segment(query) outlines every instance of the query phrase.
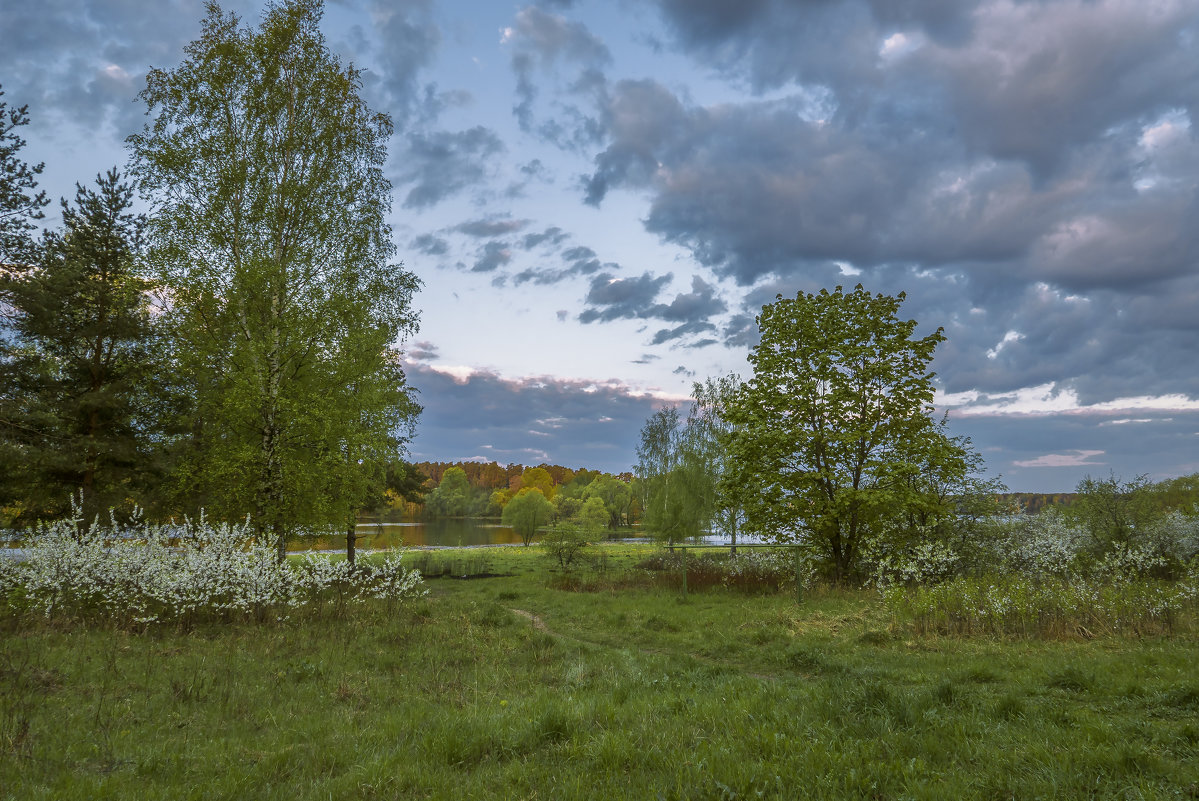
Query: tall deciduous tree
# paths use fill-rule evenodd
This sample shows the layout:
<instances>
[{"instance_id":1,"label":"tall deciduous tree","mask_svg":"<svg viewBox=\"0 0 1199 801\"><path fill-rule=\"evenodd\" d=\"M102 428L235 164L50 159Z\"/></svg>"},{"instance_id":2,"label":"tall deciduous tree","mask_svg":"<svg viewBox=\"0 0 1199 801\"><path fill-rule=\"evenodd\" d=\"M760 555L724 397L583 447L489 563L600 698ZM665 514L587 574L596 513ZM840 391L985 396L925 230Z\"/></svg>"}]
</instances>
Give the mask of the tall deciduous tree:
<instances>
[{"instance_id":1,"label":"tall deciduous tree","mask_svg":"<svg viewBox=\"0 0 1199 801\"><path fill-rule=\"evenodd\" d=\"M501 518L504 525L512 527L522 538L524 545L528 546L539 528L549 523L554 515L554 508L539 488L522 488L505 506Z\"/></svg>"},{"instance_id":2,"label":"tall deciduous tree","mask_svg":"<svg viewBox=\"0 0 1199 801\"><path fill-rule=\"evenodd\" d=\"M463 467L454 466L446 470L438 486L426 496L426 508L433 517L456 517L468 515L472 510L472 491Z\"/></svg>"},{"instance_id":3,"label":"tall deciduous tree","mask_svg":"<svg viewBox=\"0 0 1199 801\"><path fill-rule=\"evenodd\" d=\"M745 520L740 498L742 488L736 484L729 454L729 450L736 429L728 417L728 411L741 387L740 377L733 374L693 383L694 403L689 414L687 424L687 446L692 458L698 462L698 475L704 477L706 489L711 495L709 528L729 537L733 546Z\"/></svg>"},{"instance_id":4,"label":"tall deciduous tree","mask_svg":"<svg viewBox=\"0 0 1199 801\"><path fill-rule=\"evenodd\" d=\"M389 224L390 186L383 172L391 120L370 110L360 96L360 70L344 65L327 47L318 27L323 10L320 0L289 0L268 6L259 28L248 28L210 2L201 37L186 48L187 58L174 70L151 69L142 96L154 118L144 132L129 139L132 162L154 204L151 225L153 263L165 285L179 368L192 380L191 437L180 458L180 487L225 517L251 511L259 528L273 532L282 551L285 530L300 523L339 523L351 517L377 485L378 471L401 452L406 430L419 411L405 382L393 347L418 324L410 301L419 281L396 262Z\"/></svg>"},{"instance_id":5,"label":"tall deciduous tree","mask_svg":"<svg viewBox=\"0 0 1199 801\"><path fill-rule=\"evenodd\" d=\"M0 292L15 343L0 369L0 379L16 396L4 408L7 446L23 452L24 502L26 517L58 513L75 490L82 490L84 511L89 515L137 498L151 461L149 444L154 433L148 408L152 332L146 281L140 276L144 218L130 212L133 191L115 169L98 178L96 190L78 186L73 206L62 200L63 231L48 234L40 244L37 264L8 270L0 279Z\"/></svg>"},{"instance_id":6,"label":"tall deciduous tree","mask_svg":"<svg viewBox=\"0 0 1199 801\"><path fill-rule=\"evenodd\" d=\"M896 317L904 296L872 295L859 285L851 292L800 293L793 299L778 298L757 317L762 339L749 356L755 374L729 407L728 417L736 429L730 447L750 527L778 540L806 542L826 561L836 581L849 580L856 572L865 547L883 534L897 512L930 503L926 481L915 480L932 464L956 472L963 455L944 437L932 420L933 374L927 371L936 346L945 338L940 329L922 338L912 338L918 323Z\"/></svg>"},{"instance_id":7,"label":"tall deciduous tree","mask_svg":"<svg viewBox=\"0 0 1199 801\"><path fill-rule=\"evenodd\" d=\"M701 461L690 448L686 431L681 426L677 407L670 406L656 411L646 422L641 432L641 441L637 450L638 460L636 471L644 497L643 525L654 535L672 544L679 540L702 536L711 517L712 486Z\"/></svg>"}]
</instances>

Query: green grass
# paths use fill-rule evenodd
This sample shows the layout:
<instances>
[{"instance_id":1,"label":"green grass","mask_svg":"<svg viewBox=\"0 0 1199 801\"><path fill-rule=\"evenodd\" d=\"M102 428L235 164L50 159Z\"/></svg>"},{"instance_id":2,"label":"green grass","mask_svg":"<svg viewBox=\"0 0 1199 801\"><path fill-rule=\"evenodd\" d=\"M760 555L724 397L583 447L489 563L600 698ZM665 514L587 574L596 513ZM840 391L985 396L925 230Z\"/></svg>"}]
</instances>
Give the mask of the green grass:
<instances>
[{"instance_id":1,"label":"green grass","mask_svg":"<svg viewBox=\"0 0 1199 801\"><path fill-rule=\"evenodd\" d=\"M12 618L0 623L0 798L278 799L415 798L866 798L1198 798L1199 785L1199 640L1186 631L1169 638L1069 640L917 637L870 593L812 591L800 607L789 593L757 595L713 591L688 595L656 585L633 567L646 552L634 546L613 546L605 570L555 575L531 548L491 549L487 579L430 579L431 596L397 614L366 606L347 619L303 619L269 626L212 624L186 634L163 628L142 635Z\"/></svg>"}]
</instances>

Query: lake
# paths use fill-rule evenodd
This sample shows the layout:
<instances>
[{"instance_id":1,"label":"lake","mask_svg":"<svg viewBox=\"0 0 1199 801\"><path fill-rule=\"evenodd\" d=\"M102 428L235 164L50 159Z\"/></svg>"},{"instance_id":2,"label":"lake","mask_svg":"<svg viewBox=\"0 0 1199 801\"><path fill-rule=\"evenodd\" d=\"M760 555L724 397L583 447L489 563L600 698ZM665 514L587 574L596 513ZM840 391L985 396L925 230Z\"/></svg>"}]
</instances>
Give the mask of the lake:
<instances>
[{"instance_id":1,"label":"lake","mask_svg":"<svg viewBox=\"0 0 1199 801\"><path fill-rule=\"evenodd\" d=\"M362 517L357 526L357 549L361 551L377 551L403 547L441 547L518 545L522 543L520 536L510 527L502 525L494 519L464 518L429 520L404 519L399 513L387 513L379 516ZM298 536L290 538L287 545L289 552L301 552L310 550L345 551L345 533ZM16 540L5 543L0 535L0 554L20 558L21 543ZM636 541L643 536L639 529L626 529L618 532L620 540ZM707 537L704 541L711 544L722 540L716 537ZM742 543L753 542L752 538L741 538Z\"/></svg>"},{"instance_id":2,"label":"lake","mask_svg":"<svg viewBox=\"0 0 1199 801\"><path fill-rule=\"evenodd\" d=\"M396 515L361 518L357 526L357 549L362 550L386 550L402 546L417 547L444 547L522 544L521 537L512 528L487 519L446 519L415 521ZM288 543L288 551L323 550L345 551L345 532L333 535L292 537Z\"/></svg>"}]
</instances>

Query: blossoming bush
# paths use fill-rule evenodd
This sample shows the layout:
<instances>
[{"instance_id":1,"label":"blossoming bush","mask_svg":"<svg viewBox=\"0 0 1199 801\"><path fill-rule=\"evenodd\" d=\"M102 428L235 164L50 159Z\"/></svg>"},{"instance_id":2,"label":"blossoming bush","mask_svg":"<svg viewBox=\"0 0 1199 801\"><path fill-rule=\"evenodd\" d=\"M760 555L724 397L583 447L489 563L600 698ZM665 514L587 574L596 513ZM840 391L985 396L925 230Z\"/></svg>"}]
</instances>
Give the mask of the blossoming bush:
<instances>
[{"instance_id":1,"label":"blossoming bush","mask_svg":"<svg viewBox=\"0 0 1199 801\"><path fill-rule=\"evenodd\" d=\"M967 528L947 539L918 537L901 547L878 548L867 557L872 582L882 590L897 584L935 584L959 577L995 574L1062 578L1177 578L1183 575L1189 562L1199 556L1199 517L1170 512L1127 542L1101 542L1092 537L1085 528L1052 509L1030 516L1017 516Z\"/></svg>"},{"instance_id":2,"label":"blossoming bush","mask_svg":"<svg viewBox=\"0 0 1199 801\"><path fill-rule=\"evenodd\" d=\"M884 593L891 610L912 620L918 631L951 634L1082 636L1117 633L1141 635L1171 633L1181 613L1194 611L1199 593L1199 571L1194 570L1182 581L1143 579L1110 581L1097 578L1074 577L1070 579L1014 575L983 577L960 577L937 585L891 586Z\"/></svg>"},{"instance_id":3,"label":"blossoming bush","mask_svg":"<svg viewBox=\"0 0 1199 801\"><path fill-rule=\"evenodd\" d=\"M107 619L126 626L166 622L192 623L205 617L269 619L285 617L298 608L319 611L329 600L340 610L348 603L379 597L392 603L425 595L420 572L403 568L399 552L389 554L381 563L350 565L310 551L296 566L278 562L274 546L256 541L247 521L237 525L211 523L204 518L179 524L157 525L139 521L123 528L115 523L85 525L77 510L70 518L40 525L28 536L23 559L0 559L0 599L11 609L28 609L52 616Z\"/></svg>"},{"instance_id":4,"label":"blossoming bush","mask_svg":"<svg viewBox=\"0 0 1199 801\"><path fill-rule=\"evenodd\" d=\"M750 548L740 547L734 555L721 550L703 551L684 558L682 550L670 551L663 549L641 561L638 566L660 581L672 584L681 583L684 567L686 568L688 587L693 590L721 587L746 592L794 591L797 578L804 590L811 585L819 571L805 551L797 565L793 548Z\"/></svg>"},{"instance_id":5,"label":"blossoming bush","mask_svg":"<svg viewBox=\"0 0 1199 801\"><path fill-rule=\"evenodd\" d=\"M974 530L974 536L950 541L925 541L873 557L873 582L880 588L893 612L911 618L919 628L946 633L1025 634L1097 633L1102 632L1163 633L1172 630L1181 613L1195 609L1199 584L1199 518L1172 512L1124 542L1102 542L1054 510L1034 516L1017 517Z\"/></svg>"}]
</instances>

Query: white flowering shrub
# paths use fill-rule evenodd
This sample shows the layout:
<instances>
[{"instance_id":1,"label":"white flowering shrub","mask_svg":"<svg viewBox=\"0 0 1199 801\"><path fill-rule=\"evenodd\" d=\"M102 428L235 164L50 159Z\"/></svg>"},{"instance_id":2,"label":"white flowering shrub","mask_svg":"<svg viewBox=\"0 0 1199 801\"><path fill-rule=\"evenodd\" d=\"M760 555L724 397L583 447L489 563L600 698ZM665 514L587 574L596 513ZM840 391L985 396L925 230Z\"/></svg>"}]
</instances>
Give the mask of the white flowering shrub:
<instances>
[{"instance_id":1,"label":"white flowering shrub","mask_svg":"<svg viewBox=\"0 0 1199 801\"><path fill-rule=\"evenodd\" d=\"M1193 564L1183 580L1170 582L1145 579L1113 582L1097 578L1039 578L1011 575L980 578L961 577L933 586L891 586L883 593L892 611L912 619L918 630L952 634L1043 635L1072 635L1091 636L1112 633L1154 634L1171 632L1179 613L1195 609L1199 594L1199 573Z\"/></svg>"},{"instance_id":2,"label":"white flowering shrub","mask_svg":"<svg viewBox=\"0 0 1199 801\"><path fill-rule=\"evenodd\" d=\"M1046 576L1065 577L1085 571L1087 558L1095 546L1084 528L1069 521L1055 510L1051 509L1032 516L1019 516L999 527L999 531L983 558L992 570L1028 576Z\"/></svg>"},{"instance_id":3,"label":"white flowering shrub","mask_svg":"<svg viewBox=\"0 0 1199 801\"><path fill-rule=\"evenodd\" d=\"M130 526L84 524L76 510L70 518L40 525L28 536L22 560L0 558L0 598L11 607L28 608L50 616L100 617L125 625L164 622L191 622L203 617L285 618L295 608L320 609L329 598L341 609L348 602L380 597L393 603L425 594L420 572L403 568L399 554L392 553L380 564L360 564L352 569L348 563L310 552L295 565L278 561L274 546L256 541L247 520L239 525L212 524L204 518L179 524L155 525L136 520Z\"/></svg>"},{"instance_id":4,"label":"white flowering shrub","mask_svg":"<svg viewBox=\"0 0 1199 801\"><path fill-rule=\"evenodd\" d=\"M951 578L961 572L963 560L954 547L947 543L939 541L922 541L902 550L882 550L869 554L866 563L871 566L871 581L881 590L896 584L934 584Z\"/></svg>"}]
</instances>

